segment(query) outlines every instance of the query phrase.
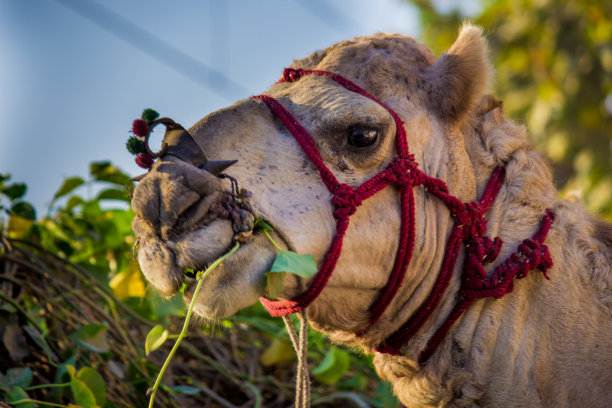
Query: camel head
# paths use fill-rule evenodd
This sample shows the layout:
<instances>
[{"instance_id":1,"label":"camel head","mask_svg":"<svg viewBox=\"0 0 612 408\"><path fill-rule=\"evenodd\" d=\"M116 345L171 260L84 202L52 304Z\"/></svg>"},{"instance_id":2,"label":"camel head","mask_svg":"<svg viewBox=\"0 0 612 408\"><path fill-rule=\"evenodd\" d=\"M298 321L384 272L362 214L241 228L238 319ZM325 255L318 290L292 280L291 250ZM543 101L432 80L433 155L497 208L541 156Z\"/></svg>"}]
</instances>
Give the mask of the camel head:
<instances>
[{"instance_id":1,"label":"camel head","mask_svg":"<svg viewBox=\"0 0 612 408\"><path fill-rule=\"evenodd\" d=\"M438 58L425 46L406 36L381 34L344 41L295 62L268 91L208 115L184 134L176 133L166 151L136 186L131 204L136 214L132 227L139 239L139 263L146 277L162 294L171 295L180 288L186 268L203 269L230 249L236 239L244 244L205 279L195 303L195 312L207 320L228 316L268 296L265 278L279 251L256 225L259 218L274 228L270 235L282 248L315 257L320 271L309 279L286 273L278 299L290 305L312 293L305 310L311 325L336 341L374 351L376 372L391 382L402 403L408 406L609 406L611 346L608 341L610 330L610 225L586 215L579 205L558 200L546 161L532 149L524 128L505 119L500 102L485 94L490 74L486 43L479 29L466 25L448 51ZM192 283L183 293L189 302L196 288ZM331 258L336 263L330 276L324 273ZM344 238L339 252L338 230Z\"/></svg>"},{"instance_id":2,"label":"camel head","mask_svg":"<svg viewBox=\"0 0 612 408\"><path fill-rule=\"evenodd\" d=\"M132 226L140 241L139 262L146 277L162 294L171 295L179 289L185 268L203 268L228 250L236 236L248 234L254 219L262 219L274 228L272 236L279 245L301 254L311 254L320 264L337 229L330 194L318 171L280 119L259 99L245 99L209 115L189 130L208 158L238 160L224 172L250 193L250 208L233 217L222 208L231 193L231 182L172 155L158 161L135 189L132 204L137 215ZM402 119L410 152L423 173L446 181L450 192L463 201L473 201L497 162L475 164L468 154L472 140L467 140L476 117L493 104L484 95L490 74L485 41L476 27L465 26L449 51L436 59L428 48L407 36L381 34L344 41L292 63L293 68L330 71L350 80L391 108ZM368 309L386 284L396 256L401 215L398 188L389 186L364 201L351 217L337 265L325 289L307 309L312 325L341 339L373 347L406 320L431 289L451 225L447 208L420 187L414 187L415 229L414 253L402 286L377 325L363 337L354 336L368 323ZM357 187L381 171L396 157L397 124L384 106L344 87L323 75L306 75L297 81L276 83L263 94L276 98L311 135L325 165L339 182ZM194 310L203 317L211 320L230 315L266 296L265 275L275 258L277 250L257 228L242 247L205 280ZM307 289L309 281L287 273L280 299L291 299ZM184 292L189 300L193 287ZM237 228L236 219L244 221Z\"/></svg>"}]
</instances>

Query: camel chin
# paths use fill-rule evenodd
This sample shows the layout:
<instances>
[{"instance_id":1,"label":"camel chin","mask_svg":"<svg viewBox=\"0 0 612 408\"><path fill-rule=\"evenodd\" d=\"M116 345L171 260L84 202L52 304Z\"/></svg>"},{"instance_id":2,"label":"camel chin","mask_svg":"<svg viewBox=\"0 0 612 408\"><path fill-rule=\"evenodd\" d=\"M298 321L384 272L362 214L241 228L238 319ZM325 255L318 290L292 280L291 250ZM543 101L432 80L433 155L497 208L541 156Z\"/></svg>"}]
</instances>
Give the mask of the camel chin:
<instances>
[{"instance_id":1,"label":"camel chin","mask_svg":"<svg viewBox=\"0 0 612 408\"><path fill-rule=\"evenodd\" d=\"M194 312L206 320L213 320L230 316L247 307L257 302L260 297L265 295L266 273L270 268L276 256L276 252L264 235L256 234L250 242L241 244L240 248L231 256L224 261L205 278L195 303ZM185 291L185 302L190 302L196 285L192 283Z\"/></svg>"}]
</instances>

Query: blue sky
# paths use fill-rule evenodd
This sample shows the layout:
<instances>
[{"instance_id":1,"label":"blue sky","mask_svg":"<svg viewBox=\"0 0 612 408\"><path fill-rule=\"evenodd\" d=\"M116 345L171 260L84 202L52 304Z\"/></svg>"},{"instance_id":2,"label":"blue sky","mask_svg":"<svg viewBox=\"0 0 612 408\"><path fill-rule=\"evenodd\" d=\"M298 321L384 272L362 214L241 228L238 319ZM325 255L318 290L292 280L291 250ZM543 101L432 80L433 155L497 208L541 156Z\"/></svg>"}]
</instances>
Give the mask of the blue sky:
<instances>
[{"instance_id":1,"label":"blue sky","mask_svg":"<svg viewBox=\"0 0 612 408\"><path fill-rule=\"evenodd\" d=\"M410 5L400 0L199 0L166 1L156 0L0 0L0 173L11 173L14 181L24 182L30 187L25 198L42 211L65 177L87 175L89 162L109 159L129 174L135 175L141 172L124 146L133 120L148 106L188 127L210 112L262 91L272 84L291 61L350 37L378 32L399 32L418 37L418 15Z\"/></svg>"}]
</instances>

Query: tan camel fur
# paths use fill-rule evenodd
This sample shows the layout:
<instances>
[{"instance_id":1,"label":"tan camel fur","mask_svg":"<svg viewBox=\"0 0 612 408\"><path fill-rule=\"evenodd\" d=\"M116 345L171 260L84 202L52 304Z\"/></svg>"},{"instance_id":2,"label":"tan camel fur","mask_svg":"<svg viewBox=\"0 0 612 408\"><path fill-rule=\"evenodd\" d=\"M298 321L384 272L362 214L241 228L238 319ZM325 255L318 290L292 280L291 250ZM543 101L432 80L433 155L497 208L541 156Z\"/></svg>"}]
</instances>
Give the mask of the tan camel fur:
<instances>
[{"instance_id":1,"label":"tan camel fur","mask_svg":"<svg viewBox=\"0 0 612 408\"><path fill-rule=\"evenodd\" d=\"M546 160L533 150L524 127L505 119L501 102L485 94L491 74L485 41L478 27L465 26L448 52L437 59L427 47L406 36L381 34L344 41L293 63L292 67L328 70L345 76L390 106L404 121L410 149L423 172L446 181L451 193L465 202L479 198L495 166L506 167L505 183L487 216L489 237L499 236L504 243L495 267L536 231L547 207L557 215L547 241L554 264L547 281L537 270L515 283L514 291L502 298L477 300L457 321L428 363L420 367L416 357L453 307L459 284L461 256L451 283L438 309L415 337L403 347L400 357L375 353L374 362L379 375L392 383L397 397L407 407L608 407L612 405L612 226L585 213L578 204L558 200ZM405 322L425 300L436 280L452 221L445 206L421 187L415 187L416 237L414 254L401 288L380 321L362 338L354 335L367 325L367 310L389 277L398 243L400 209L398 191L389 186L363 203L352 217L336 269L324 292L307 310L313 328L327 333L332 341L363 348L367 353ZM261 101L247 99L207 116L190 130L210 159L238 159L226 172L252 193L251 202L257 215L275 227L274 237L281 245L299 253L310 253L320 262L336 229L329 194L318 173L290 133ZM140 239L139 261L146 276L162 293L171 294L178 290L184 267L202 267L229 249L234 234L231 221L207 217L229 186L227 182L177 159L159 161L135 189L132 205L137 215L132 226ZM313 136L323 159L339 181L356 186L383 169L394 156L395 125L389 113L373 101L348 90L327 78L309 74L296 82L274 84L266 93L281 102ZM195 311L206 319L222 318L256 302L265 291L265 274L277 253L265 237L255 232L253 239L205 280ZM355 148L347 136L358 126L376 132L377 138L371 147ZM307 287L308 282L288 274L281 298L293 298ZM193 287L185 292L189 300Z\"/></svg>"}]
</instances>

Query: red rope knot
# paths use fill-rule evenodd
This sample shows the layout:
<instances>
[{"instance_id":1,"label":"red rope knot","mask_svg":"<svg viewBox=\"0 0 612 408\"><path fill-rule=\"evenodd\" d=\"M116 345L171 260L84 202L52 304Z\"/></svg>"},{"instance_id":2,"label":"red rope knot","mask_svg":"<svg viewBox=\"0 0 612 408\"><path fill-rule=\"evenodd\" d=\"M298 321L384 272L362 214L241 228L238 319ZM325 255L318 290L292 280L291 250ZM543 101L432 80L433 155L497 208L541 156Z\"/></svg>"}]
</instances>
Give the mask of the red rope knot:
<instances>
[{"instance_id":1,"label":"red rope knot","mask_svg":"<svg viewBox=\"0 0 612 408\"><path fill-rule=\"evenodd\" d=\"M474 238L468 241L466 247L466 252L468 253L468 257L467 261L471 266L475 266L475 264L484 265L491 263L498 257L503 242L499 237L495 237L493 240L486 236Z\"/></svg>"},{"instance_id":2,"label":"red rope knot","mask_svg":"<svg viewBox=\"0 0 612 408\"><path fill-rule=\"evenodd\" d=\"M469 268L464 271L461 292L463 297L468 300L489 297L501 298L506 294L512 292L513 288L513 280L526 277L530 271L536 269L542 272L547 280L549 278L545 272L554 265L547 246L531 238L523 241L519 246L516 252L511 255L505 262L497 267L490 278L486 280L486 273L480 265L476 268Z\"/></svg>"},{"instance_id":3,"label":"red rope knot","mask_svg":"<svg viewBox=\"0 0 612 408\"><path fill-rule=\"evenodd\" d=\"M467 257L464 266L464 272L462 276L462 289L473 290L477 291L489 287L490 285L484 265L491 263L498 257L503 241L497 237L492 241L488 236L470 241L469 246L466 246Z\"/></svg>"},{"instance_id":4,"label":"red rope knot","mask_svg":"<svg viewBox=\"0 0 612 408\"><path fill-rule=\"evenodd\" d=\"M547 246L533 239L525 239L519 246L517 252L520 257L521 257L519 265L520 266L519 271L516 276L517 279L523 278L530 271L528 270L536 269L540 270L544 275L546 279L549 279L546 272L549 268L553 266L553 263Z\"/></svg>"},{"instance_id":5,"label":"red rope knot","mask_svg":"<svg viewBox=\"0 0 612 408\"><path fill-rule=\"evenodd\" d=\"M408 155L403 157L397 157L388 164L387 168L392 171L385 176L385 180L400 187L413 187L423 183L422 173L418 169L418 164L415 160L413 155Z\"/></svg>"},{"instance_id":6,"label":"red rope knot","mask_svg":"<svg viewBox=\"0 0 612 408\"><path fill-rule=\"evenodd\" d=\"M498 257L503 241L498 237L492 239L484 235L487 230L487 221L483 217L484 208L481 203L474 201L463 205L463 209L453 214L457 227L462 229L463 236L463 240L465 244L466 258L464 266L464 273L462 277L462 288L470 290L481 290L489 286L489 283L484 265L491 263Z\"/></svg>"},{"instance_id":7,"label":"red rope knot","mask_svg":"<svg viewBox=\"0 0 612 408\"><path fill-rule=\"evenodd\" d=\"M476 254L479 258L480 262L483 264L491 263L498 257L503 241L499 237L495 237L492 241L489 237L483 237L482 243L479 247L478 245Z\"/></svg>"},{"instance_id":8,"label":"red rope knot","mask_svg":"<svg viewBox=\"0 0 612 408\"><path fill-rule=\"evenodd\" d=\"M335 190L331 202L335 207L333 214L337 220L348 217L355 213L357 207L361 204L362 200L359 196L354 188L346 184L340 184Z\"/></svg>"},{"instance_id":9,"label":"red rope knot","mask_svg":"<svg viewBox=\"0 0 612 408\"><path fill-rule=\"evenodd\" d=\"M283 72L282 78L280 82L290 82L290 83L294 82L298 80L303 76L305 70L301 69L285 68Z\"/></svg>"},{"instance_id":10,"label":"red rope knot","mask_svg":"<svg viewBox=\"0 0 612 408\"><path fill-rule=\"evenodd\" d=\"M468 203L464 203L461 209L457 209L450 214L454 219L458 228L462 228L464 231L464 237L469 238L482 236L486 231L486 220L482 216L482 211L479 203L475 201Z\"/></svg>"}]
</instances>

